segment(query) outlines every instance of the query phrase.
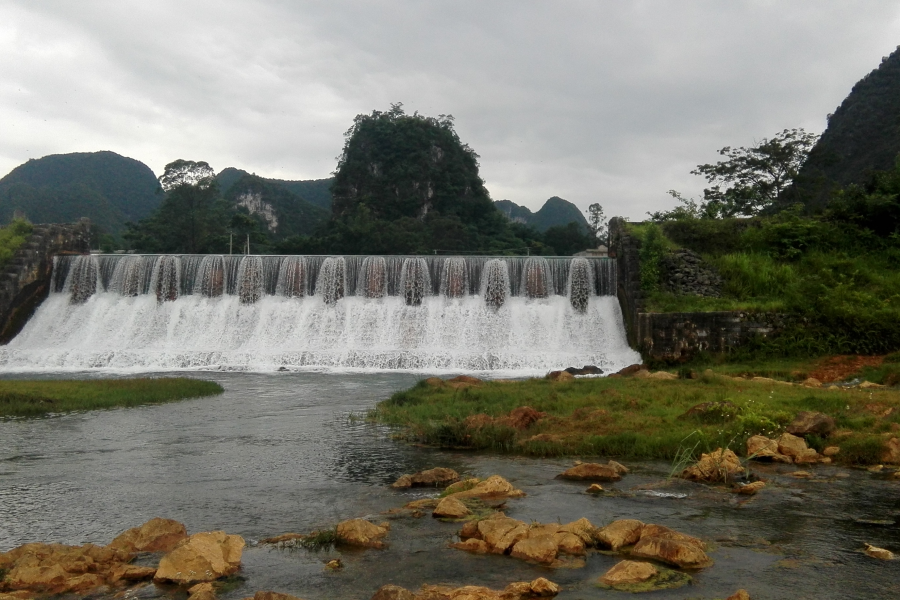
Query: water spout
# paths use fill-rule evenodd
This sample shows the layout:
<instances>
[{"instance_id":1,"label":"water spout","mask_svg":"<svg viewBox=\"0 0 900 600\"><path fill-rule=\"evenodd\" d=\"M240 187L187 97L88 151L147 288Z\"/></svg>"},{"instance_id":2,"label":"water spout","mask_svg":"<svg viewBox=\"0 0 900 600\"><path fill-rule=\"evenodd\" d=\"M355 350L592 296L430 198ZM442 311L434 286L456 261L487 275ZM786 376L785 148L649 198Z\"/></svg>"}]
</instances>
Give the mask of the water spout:
<instances>
[{"instance_id":1,"label":"water spout","mask_svg":"<svg viewBox=\"0 0 900 600\"><path fill-rule=\"evenodd\" d=\"M305 257L301 256L287 256L282 262L280 266L276 288L276 295L291 298L301 298L307 295L307 267Z\"/></svg>"},{"instance_id":2,"label":"water spout","mask_svg":"<svg viewBox=\"0 0 900 600\"><path fill-rule=\"evenodd\" d=\"M358 276L357 291L357 295L367 298L383 298L387 293L387 281L386 262L384 257L378 256L368 256L363 259L362 265Z\"/></svg>"},{"instance_id":3,"label":"water spout","mask_svg":"<svg viewBox=\"0 0 900 600\"><path fill-rule=\"evenodd\" d=\"M593 293L594 286L593 281L593 272L589 263L586 259L578 257L572 260L570 268L568 286L568 295L570 303L575 310L580 313L586 313L588 306L590 297Z\"/></svg>"},{"instance_id":4,"label":"water spout","mask_svg":"<svg viewBox=\"0 0 900 600\"><path fill-rule=\"evenodd\" d=\"M346 265L344 257L338 256L326 258L321 267L317 278L315 292L317 296L320 296L327 305L333 305L339 300L344 297L346 288Z\"/></svg>"},{"instance_id":5,"label":"water spout","mask_svg":"<svg viewBox=\"0 0 900 600\"><path fill-rule=\"evenodd\" d=\"M485 263L482 274L482 279L481 283L482 295L487 305L495 309L500 307L506 302L507 298L510 294L510 284L508 268L506 262L498 259L492 259Z\"/></svg>"},{"instance_id":6,"label":"water spout","mask_svg":"<svg viewBox=\"0 0 900 600\"><path fill-rule=\"evenodd\" d=\"M153 280L151 286L155 291L158 302L167 302L175 301L179 295L179 286L181 270L180 267L180 260L174 256L161 256L157 261L154 271Z\"/></svg>"},{"instance_id":7,"label":"water spout","mask_svg":"<svg viewBox=\"0 0 900 600\"><path fill-rule=\"evenodd\" d=\"M424 258L417 257L415 258L406 258L403 263L402 269L400 286L407 306L419 306L430 290L431 286L427 263Z\"/></svg>"},{"instance_id":8,"label":"water spout","mask_svg":"<svg viewBox=\"0 0 900 600\"><path fill-rule=\"evenodd\" d=\"M98 279L99 271L97 261L95 257L88 255L84 255L76 257L71 269L66 286L70 292L70 302L73 304L81 304L85 302L96 293L98 285Z\"/></svg>"},{"instance_id":9,"label":"water spout","mask_svg":"<svg viewBox=\"0 0 900 600\"><path fill-rule=\"evenodd\" d=\"M238 295L242 304L251 304L256 302L263 296L264 290L264 282L263 278L264 272L262 258L258 256L248 256L243 256L238 269L237 283L238 289Z\"/></svg>"},{"instance_id":10,"label":"water spout","mask_svg":"<svg viewBox=\"0 0 900 600\"><path fill-rule=\"evenodd\" d=\"M219 297L224 293L225 283L225 272L224 257L220 255L211 255L203 257L198 269L197 276L192 293L201 295L208 298Z\"/></svg>"},{"instance_id":11,"label":"water spout","mask_svg":"<svg viewBox=\"0 0 900 600\"><path fill-rule=\"evenodd\" d=\"M440 285L440 292L443 296L451 298L459 298L467 295L469 286L467 261L462 257L450 257L445 259L442 266Z\"/></svg>"},{"instance_id":12,"label":"water spout","mask_svg":"<svg viewBox=\"0 0 900 600\"><path fill-rule=\"evenodd\" d=\"M521 286L528 298L545 298L549 296L552 290L550 278L550 270L549 265L546 259L542 257L529 257L526 261L523 269Z\"/></svg>"}]
</instances>

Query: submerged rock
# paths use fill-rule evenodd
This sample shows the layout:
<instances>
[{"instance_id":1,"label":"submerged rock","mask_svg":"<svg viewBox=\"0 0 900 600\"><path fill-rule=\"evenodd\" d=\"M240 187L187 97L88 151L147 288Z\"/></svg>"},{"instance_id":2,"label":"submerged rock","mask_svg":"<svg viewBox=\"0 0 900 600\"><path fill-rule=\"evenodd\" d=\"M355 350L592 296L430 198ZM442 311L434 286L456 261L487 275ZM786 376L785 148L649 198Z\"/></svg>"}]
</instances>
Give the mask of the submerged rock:
<instances>
[{"instance_id":1,"label":"submerged rock","mask_svg":"<svg viewBox=\"0 0 900 600\"><path fill-rule=\"evenodd\" d=\"M376 525L363 519L352 519L337 524L336 529L337 539L341 542L348 545L371 548L384 548L384 543L380 540L385 537L390 529L380 525Z\"/></svg>"},{"instance_id":2,"label":"submerged rock","mask_svg":"<svg viewBox=\"0 0 900 600\"><path fill-rule=\"evenodd\" d=\"M216 600L215 590L211 582L205 582L203 583L197 584L188 589L188 600Z\"/></svg>"},{"instance_id":3,"label":"submerged rock","mask_svg":"<svg viewBox=\"0 0 900 600\"><path fill-rule=\"evenodd\" d=\"M516 558L548 565L556 565L561 554L576 556L584 555L586 547L594 545L593 533L595 528L586 518L565 525L551 524L529 524L498 513L475 523L467 523L459 533L462 542L451 544L451 547L479 554L509 554Z\"/></svg>"},{"instance_id":4,"label":"submerged rock","mask_svg":"<svg viewBox=\"0 0 900 600\"><path fill-rule=\"evenodd\" d=\"M153 581L178 583L184 585L197 582L212 581L233 574L240 566L242 553L245 543L242 537L235 535L229 535L222 531L196 533L182 541L170 552L161 559Z\"/></svg>"},{"instance_id":5,"label":"submerged rock","mask_svg":"<svg viewBox=\"0 0 900 600\"><path fill-rule=\"evenodd\" d=\"M650 563L639 561L623 560L607 571L600 579L604 584L614 587L618 585L640 583L645 582L657 576L659 573L658 569Z\"/></svg>"},{"instance_id":6,"label":"submerged rock","mask_svg":"<svg viewBox=\"0 0 900 600\"><path fill-rule=\"evenodd\" d=\"M397 585L387 584L378 589L371 599L372 600L415 600L416 596L410 591Z\"/></svg>"},{"instance_id":7,"label":"submerged rock","mask_svg":"<svg viewBox=\"0 0 900 600\"><path fill-rule=\"evenodd\" d=\"M599 494L604 492L604 488L601 485L594 483L585 491L588 493L595 494Z\"/></svg>"},{"instance_id":8,"label":"submerged rock","mask_svg":"<svg viewBox=\"0 0 900 600\"><path fill-rule=\"evenodd\" d=\"M765 487L765 483L761 481L757 481L755 482L740 486L734 490L741 495L755 495L760 490Z\"/></svg>"},{"instance_id":9,"label":"submerged rock","mask_svg":"<svg viewBox=\"0 0 900 600\"><path fill-rule=\"evenodd\" d=\"M891 551L881 548L866 544L865 547L865 554L870 557L882 560L894 560L895 556Z\"/></svg>"},{"instance_id":10,"label":"submerged rock","mask_svg":"<svg viewBox=\"0 0 900 600\"><path fill-rule=\"evenodd\" d=\"M613 482L621 479L621 469L616 467L625 468L617 463L611 462L605 465L597 463L581 463L561 473L558 477L563 479L592 481Z\"/></svg>"},{"instance_id":11,"label":"submerged rock","mask_svg":"<svg viewBox=\"0 0 900 600\"><path fill-rule=\"evenodd\" d=\"M695 481L712 482L728 481L742 474L744 470L739 458L729 449L720 448L708 454L704 453L696 464L684 469L681 474L682 478Z\"/></svg>"},{"instance_id":12,"label":"submerged rock","mask_svg":"<svg viewBox=\"0 0 900 600\"><path fill-rule=\"evenodd\" d=\"M441 467L437 467L427 470L421 471L411 475L403 475L391 485L395 488L406 488L420 486L444 487L458 480L460 476L455 470Z\"/></svg>"},{"instance_id":13,"label":"submerged rock","mask_svg":"<svg viewBox=\"0 0 900 600\"><path fill-rule=\"evenodd\" d=\"M631 556L655 560L683 568L703 568L711 565L712 561L701 548L691 542L678 539L671 539L663 537L642 537L631 550Z\"/></svg>"},{"instance_id":14,"label":"submerged rock","mask_svg":"<svg viewBox=\"0 0 900 600\"><path fill-rule=\"evenodd\" d=\"M300 598L292 595L270 591L257 591L251 600L303 600Z\"/></svg>"}]
</instances>

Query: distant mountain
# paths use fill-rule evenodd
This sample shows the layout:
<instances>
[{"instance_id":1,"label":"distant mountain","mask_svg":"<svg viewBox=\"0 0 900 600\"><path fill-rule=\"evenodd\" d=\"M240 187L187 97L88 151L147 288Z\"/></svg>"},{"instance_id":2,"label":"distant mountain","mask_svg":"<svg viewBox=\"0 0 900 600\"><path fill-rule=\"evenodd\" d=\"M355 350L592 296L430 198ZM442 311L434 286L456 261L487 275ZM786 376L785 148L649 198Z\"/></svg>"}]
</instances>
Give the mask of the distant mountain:
<instances>
[{"instance_id":1,"label":"distant mountain","mask_svg":"<svg viewBox=\"0 0 900 600\"><path fill-rule=\"evenodd\" d=\"M330 211L331 207L331 196L330 187L334 178L314 180L281 180L261 177L265 182L279 186L296 195L305 201L320 208ZM220 172L217 176L217 180L221 189L225 192L242 177L250 174L246 171L232 167L228 167Z\"/></svg>"},{"instance_id":2,"label":"distant mountain","mask_svg":"<svg viewBox=\"0 0 900 600\"><path fill-rule=\"evenodd\" d=\"M237 206L245 208L251 215L255 215L276 239L281 239L295 235L310 235L316 227L330 217L329 211L308 202L275 181L248 174L244 175L230 183L224 195L225 199Z\"/></svg>"},{"instance_id":3,"label":"distant mountain","mask_svg":"<svg viewBox=\"0 0 900 600\"><path fill-rule=\"evenodd\" d=\"M495 207L512 221L522 223L533 227L539 231L544 232L551 227L567 225L572 222L582 225L585 231L590 230L587 221L583 213L573 203L555 196L547 200L537 213L533 213L526 207L520 206L509 200L499 200L494 202Z\"/></svg>"},{"instance_id":4,"label":"distant mountain","mask_svg":"<svg viewBox=\"0 0 900 600\"><path fill-rule=\"evenodd\" d=\"M866 182L874 170L890 170L900 150L900 46L891 55L883 59L879 67L856 83L847 97L829 118L827 127L801 169L787 200L804 202L812 206L820 206L825 203L834 189L853 183L861 184Z\"/></svg>"},{"instance_id":5,"label":"distant mountain","mask_svg":"<svg viewBox=\"0 0 900 600\"><path fill-rule=\"evenodd\" d=\"M162 199L157 178L149 167L139 161L108 151L51 155L38 159L31 159L13 170L0 180L0 220L7 223L16 211L20 211L34 223L70 222L86 217L110 233L117 234L123 230L125 221L136 221L149 215L160 203Z\"/></svg>"}]
</instances>

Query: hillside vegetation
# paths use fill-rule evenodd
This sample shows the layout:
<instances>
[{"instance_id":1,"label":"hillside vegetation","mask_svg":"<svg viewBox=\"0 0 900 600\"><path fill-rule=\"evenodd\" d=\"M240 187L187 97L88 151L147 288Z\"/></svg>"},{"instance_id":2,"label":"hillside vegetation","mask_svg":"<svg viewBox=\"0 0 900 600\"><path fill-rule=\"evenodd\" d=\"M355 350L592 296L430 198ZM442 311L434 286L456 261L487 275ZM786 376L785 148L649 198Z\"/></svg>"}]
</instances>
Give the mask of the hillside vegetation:
<instances>
[{"instance_id":1,"label":"hillside vegetation","mask_svg":"<svg viewBox=\"0 0 900 600\"><path fill-rule=\"evenodd\" d=\"M535 214L528 208L507 200L494 201L494 206L511 221L518 222L531 227L540 232L546 232L549 228L560 226L564 227L570 223L575 223L582 227L585 231L589 231L589 225L583 213L578 207L564 199L554 196L546 201L542 207Z\"/></svg>"},{"instance_id":2,"label":"hillside vegetation","mask_svg":"<svg viewBox=\"0 0 900 600\"><path fill-rule=\"evenodd\" d=\"M4 267L13 257L18 249L25 243L32 232L33 228L31 224L27 220L21 219L15 219L6 226L0 228L0 268Z\"/></svg>"}]
</instances>

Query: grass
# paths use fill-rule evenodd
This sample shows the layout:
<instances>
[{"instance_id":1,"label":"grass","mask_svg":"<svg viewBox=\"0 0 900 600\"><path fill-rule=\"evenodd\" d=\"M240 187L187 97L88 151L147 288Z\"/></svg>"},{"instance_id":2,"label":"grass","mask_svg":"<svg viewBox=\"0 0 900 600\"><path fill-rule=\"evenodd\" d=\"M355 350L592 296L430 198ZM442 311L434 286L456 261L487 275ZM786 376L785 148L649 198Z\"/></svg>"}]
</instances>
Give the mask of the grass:
<instances>
[{"instance_id":1,"label":"grass","mask_svg":"<svg viewBox=\"0 0 900 600\"><path fill-rule=\"evenodd\" d=\"M74 380L0 380L0 417L18 416L23 417L39 416L44 414L170 402L188 398L215 395L223 392L223 388L217 383L187 378L133 378L128 379Z\"/></svg>"},{"instance_id":2,"label":"grass","mask_svg":"<svg viewBox=\"0 0 900 600\"><path fill-rule=\"evenodd\" d=\"M13 257L15 253L25 242L33 229L32 225L27 220L21 219L13 219L7 226L0 228L0 268L6 265Z\"/></svg>"},{"instance_id":3,"label":"grass","mask_svg":"<svg viewBox=\"0 0 900 600\"><path fill-rule=\"evenodd\" d=\"M558 384L541 378L518 382L485 382L478 386L456 389L447 385L422 382L378 404L369 414L370 419L397 427L399 439L441 447L461 448L536 456L610 456L631 459L694 460L701 453L727 446L743 456L747 438L758 433L776 438L801 410L818 410L834 416L839 430L826 442L846 448L835 460L862 465L879 462L885 440L900 429L900 390L830 390L735 379L714 374L694 379L664 380L622 378L582 379ZM529 406L548 415L523 431L483 417L466 420L474 415L502 416L520 406ZM692 407L705 402L731 403L736 409L720 418L682 416Z\"/></svg>"}]
</instances>

